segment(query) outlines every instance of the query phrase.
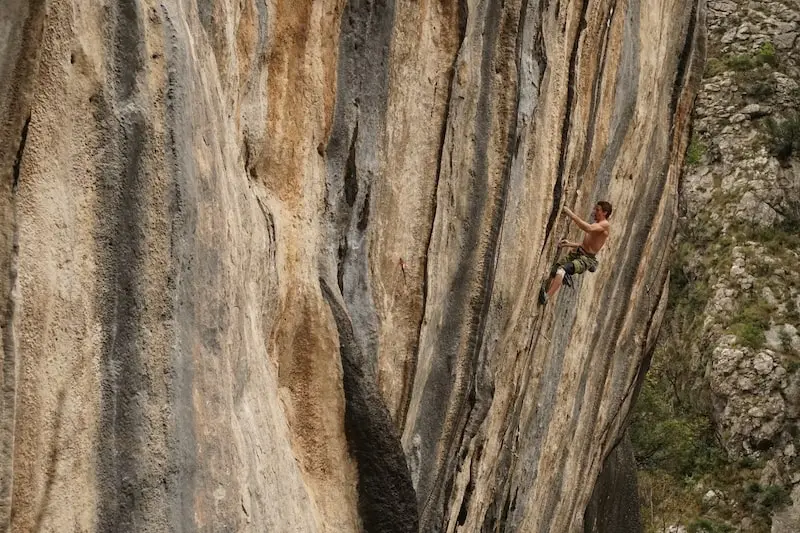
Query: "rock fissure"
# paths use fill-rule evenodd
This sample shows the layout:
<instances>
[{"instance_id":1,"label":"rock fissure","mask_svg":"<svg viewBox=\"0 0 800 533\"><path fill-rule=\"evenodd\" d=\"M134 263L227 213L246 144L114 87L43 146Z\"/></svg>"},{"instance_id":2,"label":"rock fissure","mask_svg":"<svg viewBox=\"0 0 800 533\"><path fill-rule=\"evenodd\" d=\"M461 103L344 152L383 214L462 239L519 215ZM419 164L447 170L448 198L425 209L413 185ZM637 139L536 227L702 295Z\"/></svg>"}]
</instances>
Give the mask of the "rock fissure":
<instances>
[{"instance_id":1,"label":"rock fissure","mask_svg":"<svg viewBox=\"0 0 800 533\"><path fill-rule=\"evenodd\" d=\"M683 93L682 87L684 86L690 61L692 57L697 38L697 29L699 12L697 3L692 3L691 12L689 18L689 26L686 32L684 44L679 55L679 60L672 92L672 98L670 106L670 116L673 121L675 116L680 97ZM674 128L674 122L670 126L670 132Z\"/></svg>"},{"instance_id":2,"label":"rock fissure","mask_svg":"<svg viewBox=\"0 0 800 533\"><path fill-rule=\"evenodd\" d=\"M614 0L609 9L601 36L599 40L602 48L599 57L597 72L594 78L590 100L589 113L588 111L589 121L586 132L586 140L584 146L583 155L577 177L582 178L590 162L590 156L593 146L597 117L597 109L601 95L600 91L602 84L603 78L606 74L607 68L607 57L609 42L609 36L614 15L618 1Z\"/></svg>"},{"instance_id":3,"label":"rock fissure","mask_svg":"<svg viewBox=\"0 0 800 533\"><path fill-rule=\"evenodd\" d=\"M516 104L508 111L512 120L504 133L507 149L499 185L489 186L487 132L491 131L491 108L489 97L495 72L501 67L505 72L511 70L511 64L497 65L496 50L504 39L512 39L515 44L518 38L513 31L502 26L512 21L507 11L511 7L490 3L486 8L483 30L483 45L481 49L480 88L476 105L478 116L476 123L474 174L472 183L475 199L470 202L469 209L475 219L489 218L487 228L481 229L477 223L467 232L466 239L469 257L475 255L482 249L482 257L475 275L479 288L469 301L469 323L463 341L468 359L455 367L456 384L453 395L459 407L451 428L444 428L443 435L449 435L447 447L454 450L446 455L452 458L458 457L468 445L488 409L488 401L483 398L490 395L491 386L486 385L487 378L477 377L484 369L478 364L483 346L483 332L492 297L492 287L510 176L510 158L517 127L518 103L518 78L512 99ZM443 471L446 480L434 482L442 488L432 490L433 499L429 499L423 508L422 520L423 528L439 531L440 526L434 524L436 514L445 519L452 494L454 469L448 468ZM476 405L481 407L474 411Z\"/></svg>"},{"instance_id":4,"label":"rock fissure","mask_svg":"<svg viewBox=\"0 0 800 533\"><path fill-rule=\"evenodd\" d=\"M561 128L562 136L560 142L560 157L553 189L553 202L545 231L545 238L543 239L542 252L547 244L558 215L561 209L561 199L565 181L564 173L569 155L572 113L578 64L578 53L582 37L587 25L586 18L589 2L582 0L579 18L580 22L571 51L568 71L567 94L563 115L564 117Z\"/></svg>"},{"instance_id":5,"label":"rock fissure","mask_svg":"<svg viewBox=\"0 0 800 533\"><path fill-rule=\"evenodd\" d=\"M350 451L356 461L358 472L358 509L366 533L416 533L419 529L416 495L411 480L399 436L375 382L354 335L352 324L343 305L324 279L320 279L321 290L332 314L338 331L346 408L345 413L345 431Z\"/></svg>"},{"instance_id":6,"label":"rock fissure","mask_svg":"<svg viewBox=\"0 0 800 533\"><path fill-rule=\"evenodd\" d=\"M444 104L446 111L441 126L436 163L436 170L432 189L433 193L431 199L431 212L436 213L438 209L437 201L442 171L442 164L448 139L447 132L452 119L453 107L453 99L456 88L455 84L458 62L466 34L467 15L468 9L467 0L458 0L459 16L458 51L455 55L451 64L448 79L447 98ZM418 342L409 369L410 379L402 397L399 421L399 431L404 431L415 378L420 346ZM432 223L426 237L424 261L422 266L421 303L422 310L427 307L429 287L429 270L428 259L434 236L435 223ZM416 338L419 339L424 325L424 314L421 314L416 331ZM449 164L449 175L453 174L453 153L451 144L448 158Z\"/></svg>"},{"instance_id":7,"label":"rock fissure","mask_svg":"<svg viewBox=\"0 0 800 533\"><path fill-rule=\"evenodd\" d=\"M136 346L140 341L138 327L142 294L137 294L137 277L143 254L142 231L138 224L142 211L142 192L144 188L140 175L144 147L145 125L141 116L133 114L123 119L131 125L122 127L116 144L125 150L125 168L121 169L122 181L117 184L113 171L107 174L98 208L117 214L112 233L108 237L110 246L102 251L98 263L104 266L103 280L106 290L102 317L104 336L102 359L103 376L101 402L100 437L97 450L101 467L100 490L105 496L98 510L98 520L102 530L135 531L146 519L138 514L136 482L140 468L140 449L136 439L131 437L140 430L143 418L139 394L147 388L143 381L142 363Z\"/></svg>"},{"instance_id":8,"label":"rock fissure","mask_svg":"<svg viewBox=\"0 0 800 533\"><path fill-rule=\"evenodd\" d=\"M23 126L20 137L20 139L13 166L12 194L16 193L19 182L20 174L20 170L22 162L31 118L31 114L28 114Z\"/></svg>"}]
</instances>

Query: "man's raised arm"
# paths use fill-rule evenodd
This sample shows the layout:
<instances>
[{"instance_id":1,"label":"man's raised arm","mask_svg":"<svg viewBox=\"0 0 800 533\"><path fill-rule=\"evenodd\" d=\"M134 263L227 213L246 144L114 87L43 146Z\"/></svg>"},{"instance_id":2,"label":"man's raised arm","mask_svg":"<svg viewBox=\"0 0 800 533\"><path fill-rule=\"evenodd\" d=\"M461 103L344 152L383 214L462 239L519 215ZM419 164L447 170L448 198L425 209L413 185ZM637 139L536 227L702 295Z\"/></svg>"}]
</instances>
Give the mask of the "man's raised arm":
<instances>
[{"instance_id":1,"label":"man's raised arm","mask_svg":"<svg viewBox=\"0 0 800 533\"><path fill-rule=\"evenodd\" d=\"M579 228L585 232L589 233L593 230L592 225L585 221L575 214L572 210L565 206L564 206L563 210L566 214L568 216L577 224Z\"/></svg>"},{"instance_id":2,"label":"man's raised arm","mask_svg":"<svg viewBox=\"0 0 800 533\"><path fill-rule=\"evenodd\" d=\"M604 231L604 225L600 223L591 224L585 221L575 214L572 210L565 206L564 206L563 210L567 216L571 218L581 230L587 233L595 233Z\"/></svg>"}]
</instances>

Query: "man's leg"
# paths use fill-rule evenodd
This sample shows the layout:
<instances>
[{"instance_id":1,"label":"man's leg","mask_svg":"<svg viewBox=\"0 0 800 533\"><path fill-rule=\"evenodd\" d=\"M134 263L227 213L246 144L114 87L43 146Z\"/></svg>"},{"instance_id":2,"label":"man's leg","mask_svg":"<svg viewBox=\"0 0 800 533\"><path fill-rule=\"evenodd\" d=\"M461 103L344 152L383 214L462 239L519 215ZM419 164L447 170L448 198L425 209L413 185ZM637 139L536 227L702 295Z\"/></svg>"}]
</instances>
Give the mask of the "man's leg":
<instances>
[{"instance_id":1,"label":"man's leg","mask_svg":"<svg viewBox=\"0 0 800 533\"><path fill-rule=\"evenodd\" d=\"M566 274L564 268L558 268L554 276L551 280L549 289L548 289L547 293L548 301L559 290L563 282L564 275Z\"/></svg>"}]
</instances>

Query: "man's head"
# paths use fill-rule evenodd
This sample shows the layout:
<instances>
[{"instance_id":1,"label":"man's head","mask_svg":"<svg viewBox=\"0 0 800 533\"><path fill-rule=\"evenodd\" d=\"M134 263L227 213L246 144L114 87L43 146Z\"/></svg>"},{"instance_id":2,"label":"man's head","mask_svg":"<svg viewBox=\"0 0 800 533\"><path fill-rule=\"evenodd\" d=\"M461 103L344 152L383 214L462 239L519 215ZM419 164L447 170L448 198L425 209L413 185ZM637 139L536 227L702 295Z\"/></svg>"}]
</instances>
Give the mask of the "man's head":
<instances>
[{"instance_id":1,"label":"man's head","mask_svg":"<svg viewBox=\"0 0 800 533\"><path fill-rule=\"evenodd\" d=\"M594 210L594 214L595 220L599 221L609 219L612 213L612 206L609 202L605 201L599 201L596 205Z\"/></svg>"}]
</instances>

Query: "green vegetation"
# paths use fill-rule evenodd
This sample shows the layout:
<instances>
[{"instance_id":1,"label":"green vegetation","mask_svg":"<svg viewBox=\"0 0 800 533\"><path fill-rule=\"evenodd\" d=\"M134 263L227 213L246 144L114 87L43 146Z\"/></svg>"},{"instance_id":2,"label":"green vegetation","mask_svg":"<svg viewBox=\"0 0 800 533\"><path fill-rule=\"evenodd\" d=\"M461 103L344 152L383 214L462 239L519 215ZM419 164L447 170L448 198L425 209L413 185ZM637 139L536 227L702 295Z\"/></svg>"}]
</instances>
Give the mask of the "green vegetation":
<instances>
[{"instance_id":1,"label":"green vegetation","mask_svg":"<svg viewBox=\"0 0 800 533\"><path fill-rule=\"evenodd\" d=\"M770 116L765 122L768 136L768 147L770 151L784 166L792 156L794 152L800 148L800 115L796 110L781 122L777 121Z\"/></svg>"},{"instance_id":2,"label":"green vegetation","mask_svg":"<svg viewBox=\"0 0 800 533\"><path fill-rule=\"evenodd\" d=\"M791 504L791 498L789 492L785 487L777 485L771 485L763 487L756 482L749 482L744 492L743 503L750 511L767 518L773 510Z\"/></svg>"},{"instance_id":3,"label":"green vegetation","mask_svg":"<svg viewBox=\"0 0 800 533\"><path fill-rule=\"evenodd\" d=\"M646 383L642 390L636 415L637 419L631 427L631 438L637 451L637 461L640 467L651 469L657 468L677 479L692 477L708 472L719 466L723 456L717 444L710 418L699 413L694 413L680 405L674 405L660 393L659 384L651 381Z\"/></svg>"},{"instance_id":4,"label":"green vegetation","mask_svg":"<svg viewBox=\"0 0 800 533\"><path fill-rule=\"evenodd\" d=\"M755 57L755 61L759 64L768 64L772 66L777 66L778 61L777 59L775 46L770 42L764 42L761 46L758 52Z\"/></svg>"},{"instance_id":5,"label":"green vegetation","mask_svg":"<svg viewBox=\"0 0 800 533\"><path fill-rule=\"evenodd\" d=\"M764 510L771 510L784 507L791 504L792 500L789 491L783 486L775 485L771 485L762 490L762 496L760 503Z\"/></svg>"},{"instance_id":6,"label":"green vegetation","mask_svg":"<svg viewBox=\"0 0 800 533\"><path fill-rule=\"evenodd\" d=\"M773 95L776 91L774 83L767 81L759 80L752 83L745 83L743 89L746 95L758 100L763 100Z\"/></svg>"},{"instance_id":7,"label":"green vegetation","mask_svg":"<svg viewBox=\"0 0 800 533\"><path fill-rule=\"evenodd\" d=\"M771 255L778 258L784 258L786 250L795 250L800 249L800 205L790 205L785 207L774 206L779 213L784 217L782 221L772 226L746 226L741 228L745 239L757 242L764 246ZM785 258L791 262L790 257Z\"/></svg>"},{"instance_id":8,"label":"green vegetation","mask_svg":"<svg viewBox=\"0 0 800 533\"><path fill-rule=\"evenodd\" d=\"M762 298L753 298L743 305L739 310L732 318L729 328L730 332L737 336L740 342L745 346L755 349L761 348L765 342L765 333L770 327L770 317L773 310Z\"/></svg>"},{"instance_id":9,"label":"green vegetation","mask_svg":"<svg viewBox=\"0 0 800 533\"><path fill-rule=\"evenodd\" d=\"M765 64L774 67L778 65L778 60L775 47L771 42L766 42L762 44L757 52L753 54L745 54L737 55L731 54L718 58L711 58L707 60L706 66L705 77L713 77L727 71L744 72L758 68Z\"/></svg>"},{"instance_id":10,"label":"green vegetation","mask_svg":"<svg viewBox=\"0 0 800 533\"><path fill-rule=\"evenodd\" d=\"M726 71L726 66L724 62L716 58L709 58L706 63L705 75L704 77L708 78L716 76Z\"/></svg>"},{"instance_id":11,"label":"green vegetation","mask_svg":"<svg viewBox=\"0 0 800 533\"><path fill-rule=\"evenodd\" d=\"M693 135L687 149L686 158L686 164L692 166L699 164L707 149L706 145L701 141L697 135Z\"/></svg>"},{"instance_id":12,"label":"green vegetation","mask_svg":"<svg viewBox=\"0 0 800 533\"><path fill-rule=\"evenodd\" d=\"M733 527L727 524L721 523L705 518L701 518L692 522L687 529L689 533L730 533L734 531Z\"/></svg>"},{"instance_id":13,"label":"green vegetation","mask_svg":"<svg viewBox=\"0 0 800 533\"><path fill-rule=\"evenodd\" d=\"M750 70L760 65L760 63L755 62L754 56L746 55L737 55L733 56L730 56L724 61L729 70L737 71L738 72Z\"/></svg>"},{"instance_id":14,"label":"green vegetation","mask_svg":"<svg viewBox=\"0 0 800 533\"><path fill-rule=\"evenodd\" d=\"M760 325L744 322L736 322L729 328L731 333L733 333L741 343L743 345L757 350L763 346L765 342L764 329L759 326Z\"/></svg>"},{"instance_id":15,"label":"green vegetation","mask_svg":"<svg viewBox=\"0 0 800 533\"><path fill-rule=\"evenodd\" d=\"M646 533L662 532L665 524L684 524L688 531L712 533L731 533L743 515L752 518L750 533L769 533L772 513L786 503L786 491L781 487L762 487L757 484L764 466L762 459L745 458L738 460L728 457L713 422L711 399L701 377L708 360L710 347L702 335L704 310L712 293L707 273L730 269L734 247L741 246L749 267L760 263L760 248L743 246L747 240L775 242L779 246L788 245L795 237L781 228L751 229L734 224L725 236L713 231L694 231L705 224L696 224L687 229L673 256L667 310L650 370L643 384L632 418L630 434L639 468L639 481L642 513ZM727 324L728 330L736 334L742 344L753 347L763 346L773 309L755 290L749 297L738 303ZM722 490L725 496L712 504L703 503L703 495L710 488ZM767 267L780 268L780 262Z\"/></svg>"}]
</instances>

